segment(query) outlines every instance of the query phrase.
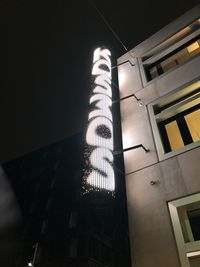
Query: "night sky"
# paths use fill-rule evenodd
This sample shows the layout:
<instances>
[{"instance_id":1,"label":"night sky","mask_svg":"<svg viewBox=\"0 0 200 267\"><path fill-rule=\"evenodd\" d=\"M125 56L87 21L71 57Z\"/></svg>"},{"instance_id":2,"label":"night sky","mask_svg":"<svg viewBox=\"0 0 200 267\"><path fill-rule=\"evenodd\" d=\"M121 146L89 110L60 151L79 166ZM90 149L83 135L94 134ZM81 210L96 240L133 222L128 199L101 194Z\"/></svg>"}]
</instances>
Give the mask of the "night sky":
<instances>
[{"instance_id":1,"label":"night sky","mask_svg":"<svg viewBox=\"0 0 200 267\"><path fill-rule=\"evenodd\" d=\"M57 0L53 1L39 0L30 1L14 0L10 1L2 0L0 4L1 36L1 63L0 126L0 161L6 161L46 145L65 138L78 132L85 128L87 121L88 100L90 88L90 78L92 54L95 48L102 45L107 46L112 52L113 65L117 64L115 60L125 52L108 28L103 22L91 4L89 0L77 1ZM93 0L98 7L129 49L144 40L198 3L197 0L152 1L148 0L133 1L105 0Z\"/></svg>"}]
</instances>

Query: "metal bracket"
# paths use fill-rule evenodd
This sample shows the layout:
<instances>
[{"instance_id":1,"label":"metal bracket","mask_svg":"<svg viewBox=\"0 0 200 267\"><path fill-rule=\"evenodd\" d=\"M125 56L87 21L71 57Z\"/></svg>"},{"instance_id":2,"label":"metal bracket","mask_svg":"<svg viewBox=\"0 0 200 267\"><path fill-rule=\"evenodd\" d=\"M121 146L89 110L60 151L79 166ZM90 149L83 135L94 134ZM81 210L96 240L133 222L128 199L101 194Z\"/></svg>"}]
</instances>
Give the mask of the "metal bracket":
<instances>
[{"instance_id":1,"label":"metal bracket","mask_svg":"<svg viewBox=\"0 0 200 267\"><path fill-rule=\"evenodd\" d=\"M112 102L113 104L121 101L127 99L131 97L133 97L137 100L135 101L140 101L140 100L135 94L131 94L131 95L121 98L117 100L115 100Z\"/></svg>"},{"instance_id":2,"label":"metal bracket","mask_svg":"<svg viewBox=\"0 0 200 267\"><path fill-rule=\"evenodd\" d=\"M142 148L145 152L146 153L150 152L151 151L142 145L144 144L140 144L135 146L134 146L124 149L118 151L114 151L113 153L114 155L118 155L130 150L140 148Z\"/></svg>"},{"instance_id":3,"label":"metal bracket","mask_svg":"<svg viewBox=\"0 0 200 267\"><path fill-rule=\"evenodd\" d=\"M132 67L136 65L134 64L129 60L127 60L115 66L111 67L111 69L114 69L121 65L126 64L124 63L129 63Z\"/></svg>"}]
</instances>

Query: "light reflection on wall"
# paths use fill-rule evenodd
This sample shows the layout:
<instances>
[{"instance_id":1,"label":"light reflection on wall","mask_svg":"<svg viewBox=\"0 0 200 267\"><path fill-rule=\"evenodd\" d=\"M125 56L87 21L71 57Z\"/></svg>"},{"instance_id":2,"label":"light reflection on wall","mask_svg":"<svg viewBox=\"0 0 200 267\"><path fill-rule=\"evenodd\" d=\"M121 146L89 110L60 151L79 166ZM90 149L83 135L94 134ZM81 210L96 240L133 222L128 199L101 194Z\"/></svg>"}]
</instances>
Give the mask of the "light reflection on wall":
<instances>
[{"instance_id":1,"label":"light reflection on wall","mask_svg":"<svg viewBox=\"0 0 200 267\"><path fill-rule=\"evenodd\" d=\"M118 72L118 76L119 88L122 86L124 85L122 84L124 84L126 79L126 75L125 72L123 72L122 70Z\"/></svg>"},{"instance_id":2,"label":"light reflection on wall","mask_svg":"<svg viewBox=\"0 0 200 267\"><path fill-rule=\"evenodd\" d=\"M133 138L130 132L129 134L128 131L124 131L123 136L123 149L129 148L129 147L133 146Z\"/></svg>"}]
</instances>

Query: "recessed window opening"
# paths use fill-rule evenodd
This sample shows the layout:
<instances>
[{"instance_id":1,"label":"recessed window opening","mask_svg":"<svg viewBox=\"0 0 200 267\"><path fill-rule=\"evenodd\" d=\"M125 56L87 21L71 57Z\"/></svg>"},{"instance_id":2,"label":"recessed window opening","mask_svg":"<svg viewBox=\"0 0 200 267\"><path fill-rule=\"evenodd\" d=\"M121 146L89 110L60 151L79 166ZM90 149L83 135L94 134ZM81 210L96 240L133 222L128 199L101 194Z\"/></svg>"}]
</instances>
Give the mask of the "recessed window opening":
<instances>
[{"instance_id":1,"label":"recessed window opening","mask_svg":"<svg viewBox=\"0 0 200 267\"><path fill-rule=\"evenodd\" d=\"M165 102L164 104L160 105L155 105L154 108L154 113L157 114L168 108L169 108L177 104L178 103L180 103L187 99L190 99L194 96L200 95L200 88L198 88L198 89L177 95L177 98L171 100L171 102Z\"/></svg>"},{"instance_id":2,"label":"recessed window opening","mask_svg":"<svg viewBox=\"0 0 200 267\"><path fill-rule=\"evenodd\" d=\"M194 38L183 45L172 51L163 57L156 61L151 64L146 65L144 64L147 80L149 81L159 76L177 66L187 61L191 58L200 54L200 35L199 35Z\"/></svg>"},{"instance_id":3,"label":"recessed window opening","mask_svg":"<svg viewBox=\"0 0 200 267\"><path fill-rule=\"evenodd\" d=\"M161 153L166 154L175 151L182 151L183 148L195 143L198 144L200 140L200 80L190 85L164 98L152 106L154 116L151 116L151 120L154 126L153 128L154 132L159 140L156 140L157 147L159 151L164 151ZM162 149L160 148L160 144L162 145Z\"/></svg>"},{"instance_id":4,"label":"recessed window opening","mask_svg":"<svg viewBox=\"0 0 200 267\"><path fill-rule=\"evenodd\" d=\"M199 209L195 209L195 210L188 211L187 216L188 214L189 221L191 228L193 236L195 241L200 240L200 207Z\"/></svg>"},{"instance_id":5,"label":"recessed window opening","mask_svg":"<svg viewBox=\"0 0 200 267\"><path fill-rule=\"evenodd\" d=\"M173 228L180 259L181 267L195 267L200 266L200 193L187 196L169 202L168 205L169 209Z\"/></svg>"},{"instance_id":6,"label":"recessed window opening","mask_svg":"<svg viewBox=\"0 0 200 267\"><path fill-rule=\"evenodd\" d=\"M194 32L199 29L200 23L200 19L197 19L188 26L182 29L164 41L155 47L149 52L145 55L143 57L143 61L144 61L150 58L155 55L155 54L160 52L164 50L175 43L181 40L190 34Z\"/></svg>"},{"instance_id":7,"label":"recessed window opening","mask_svg":"<svg viewBox=\"0 0 200 267\"><path fill-rule=\"evenodd\" d=\"M159 123L158 124L162 140L164 145L164 149L166 153L177 149L189 144L200 140L200 104L199 104L195 106L170 118Z\"/></svg>"}]
</instances>

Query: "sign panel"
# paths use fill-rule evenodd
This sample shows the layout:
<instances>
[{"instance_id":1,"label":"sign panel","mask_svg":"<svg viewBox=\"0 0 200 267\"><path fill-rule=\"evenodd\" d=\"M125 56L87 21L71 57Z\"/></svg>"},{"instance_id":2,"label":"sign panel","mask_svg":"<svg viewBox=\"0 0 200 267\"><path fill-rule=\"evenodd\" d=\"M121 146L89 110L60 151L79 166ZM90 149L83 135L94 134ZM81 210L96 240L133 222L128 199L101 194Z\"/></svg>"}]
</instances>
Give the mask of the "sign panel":
<instances>
[{"instance_id":1,"label":"sign panel","mask_svg":"<svg viewBox=\"0 0 200 267\"><path fill-rule=\"evenodd\" d=\"M89 103L90 103L90 111L88 117L88 126L86 134L86 139L87 147L85 155L86 161L86 166L84 172L84 184L83 186L86 193L91 190L99 191L103 189L110 191L115 191L115 180L113 166L113 119L111 110L112 102L111 77L111 59L110 61L111 54L109 50L104 48L97 48L94 52L92 74L92 92Z\"/></svg>"}]
</instances>

